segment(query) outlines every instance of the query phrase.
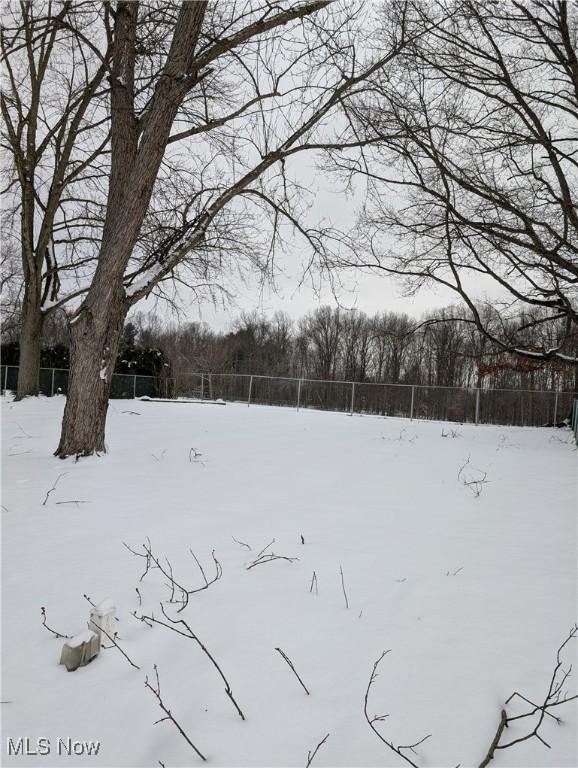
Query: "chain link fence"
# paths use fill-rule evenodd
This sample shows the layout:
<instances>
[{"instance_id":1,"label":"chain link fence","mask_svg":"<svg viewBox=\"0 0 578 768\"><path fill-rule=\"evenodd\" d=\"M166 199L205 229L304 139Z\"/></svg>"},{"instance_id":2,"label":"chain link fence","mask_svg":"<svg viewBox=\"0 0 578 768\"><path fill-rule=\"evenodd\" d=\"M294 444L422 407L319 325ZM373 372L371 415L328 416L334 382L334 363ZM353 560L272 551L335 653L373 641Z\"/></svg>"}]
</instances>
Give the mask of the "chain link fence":
<instances>
[{"instance_id":1,"label":"chain link fence","mask_svg":"<svg viewBox=\"0 0 578 768\"><path fill-rule=\"evenodd\" d=\"M557 424L566 419L571 426L578 426L578 412L572 392L533 390L511 390L318 380L235 374L184 373L176 377L113 374L111 386L111 399L132 399L142 397L169 399L221 400L247 403L336 411L340 412L459 422L530 426ZM67 394L69 370L65 369L40 369L40 392L45 395ZM1 386L3 392L16 391L18 368L14 366L1 366Z\"/></svg>"}]
</instances>

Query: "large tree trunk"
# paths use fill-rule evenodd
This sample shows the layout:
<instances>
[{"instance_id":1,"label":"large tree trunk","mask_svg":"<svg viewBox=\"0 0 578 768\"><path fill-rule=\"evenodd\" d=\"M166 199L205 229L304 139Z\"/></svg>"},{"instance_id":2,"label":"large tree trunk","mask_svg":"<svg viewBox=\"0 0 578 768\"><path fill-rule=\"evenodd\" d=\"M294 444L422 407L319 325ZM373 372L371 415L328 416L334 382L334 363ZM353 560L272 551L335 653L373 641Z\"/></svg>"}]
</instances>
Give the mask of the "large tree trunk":
<instances>
[{"instance_id":1,"label":"large tree trunk","mask_svg":"<svg viewBox=\"0 0 578 768\"><path fill-rule=\"evenodd\" d=\"M16 400L20 400L25 397L38 395L39 389L39 383L40 363L43 316L40 306L40 301L34 290L27 287L24 298L21 330L19 340L20 354Z\"/></svg>"},{"instance_id":2,"label":"large tree trunk","mask_svg":"<svg viewBox=\"0 0 578 768\"><path fill-rule=\"evenodd\" d=\"M121 286L112 297L110 290L106 296L97 289L91 291L91 300L85 304L78 317L71 327L70 374L60 442L55 455L61 458L72 456L84 456L106 452L105 439L105 427L110 387L123 325L128 309Z\"/></svg>"}]
</instances>

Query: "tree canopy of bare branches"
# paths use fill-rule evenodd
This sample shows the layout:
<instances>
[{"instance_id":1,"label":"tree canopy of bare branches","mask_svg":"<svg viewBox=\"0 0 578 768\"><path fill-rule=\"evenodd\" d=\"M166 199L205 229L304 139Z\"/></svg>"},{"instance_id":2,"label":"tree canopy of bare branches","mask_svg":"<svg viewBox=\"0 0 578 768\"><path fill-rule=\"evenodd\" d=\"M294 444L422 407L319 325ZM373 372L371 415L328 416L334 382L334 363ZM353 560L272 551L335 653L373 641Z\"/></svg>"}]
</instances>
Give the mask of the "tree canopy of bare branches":
<instances>
[{"instance_id":1,"label":"tree canopy of bare branches","mask_svg":"<svg viewBox=\"0 0 578 768\"><path fill-rule=\"evenodd\" d=\"M410 290L437 283L455 292L468 308L464 316L504 349L528 357L577 363L578 351L568 338L578 322L578 199L577 195L578 75L577 56L578 12L575 4L558 1L479 3L468 0L439 0L414 6L428 34L417 35L385 77L379 71L353 105L346 104L352 136L367 142L356 154L331 151L329 166L350 177L364 177L368 186L368 201L360 221L357 258L345 262L402 276ZM564 321L552 343L541 347L525 347L522 327L488 324L482 295L489 290L504 320L524 310L536 324Z\"/></svg>"},{"instance_id":2,"label":"tree canopy of bare branches","mask_svg":"<svg viewBox=\"0 0 578 768\"><path fill-rule=\"evenodd\" d=\"M59 305L61 286L73 291L96 257L96 245L100 237L103 191L107 174L108 120L106 105L108 62L101 53L98 39L110 14L109 5L84 2L6 3L0 40L3 71L3 88L0 100L2 115L2 145L7 161L3 169L3 238L12 252L20 254L20 268L11 273L11 294L2 298L10 313L19 313L20 355L18 398L38 392L41 335L45 317Z\"/></svg>"}]
</instances>

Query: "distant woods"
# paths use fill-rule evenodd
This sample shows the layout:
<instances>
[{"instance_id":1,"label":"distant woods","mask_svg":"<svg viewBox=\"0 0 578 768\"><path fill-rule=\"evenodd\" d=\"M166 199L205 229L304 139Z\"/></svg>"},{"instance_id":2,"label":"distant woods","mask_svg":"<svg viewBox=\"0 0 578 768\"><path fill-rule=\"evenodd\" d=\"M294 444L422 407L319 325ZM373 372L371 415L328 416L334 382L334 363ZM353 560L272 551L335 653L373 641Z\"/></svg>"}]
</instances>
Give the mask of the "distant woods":
<instances>
[{"instance_id":1,"label":"distant woods","mask_svg":"<svg viewBox=\"0 0 578 768\"><path fill-rule=\"evenodd\" d=\"M466 319L463 310L455 306L431 312L419 320L400 313L385 312L370 316L362 312L324 306L311 311L295 322L286 314L278 312L268 317L252 313L241 314L229 331L219 332L200 322L173 324L150 314L137 313L125 324L115 372L158 376L161 368L171 377L191 372L255 374L366 382L401 383L446 386L576 390L578 382L576 368L553 360L533 360L506 353L495 346ZM56 313L44 329L43 360L44 366L67 367L68 332L65 320ZM538 349L556 344L552 327L534 323L527 317L526 346ZM3 363L17 365L17 348L11 343L3 345ZM498 315L492 319L488 309L488 322L500 323ZM578 335L574 347L578 352Z\"/></svg>"}]
</instances>

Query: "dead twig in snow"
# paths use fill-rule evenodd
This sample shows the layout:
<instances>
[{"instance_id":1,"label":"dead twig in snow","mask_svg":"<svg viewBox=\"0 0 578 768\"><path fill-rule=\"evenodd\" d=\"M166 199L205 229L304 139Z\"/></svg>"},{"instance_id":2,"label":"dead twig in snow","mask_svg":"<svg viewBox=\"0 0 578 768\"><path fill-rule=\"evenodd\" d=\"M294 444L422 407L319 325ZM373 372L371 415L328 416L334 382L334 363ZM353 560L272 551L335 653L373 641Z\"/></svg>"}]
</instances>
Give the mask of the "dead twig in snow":
<instances>
[{"instance_id":1,"label":"dead twig in snow","mask_svg":"<svg viewBox=\"0 0 578 768\"><path fill-rule=\"evenodd\" d=\"M340 564L340 568L341 580L342 588L345 600L346 608L348 610L349 606L347 594L345 588L343 571L341 566Z\"/></svg>"},{"instance_id":2,"label":"dead twig in snow","mask_svg":"<svg viewBox=\"0 0 578 768\"><path fill-rule=\"evenodd\" d=\"M258 560L274 542L275 544L275 538L273 538L258 554L257 557Z\"/></svg>"},{"instance_id":3,"label":"dead twig in snow","mask_svg":"<svg viewBox=\"0 0 578 768\"><path fill-rule=\"evenodd\" d=\"M199 463L205 467L205 462L201 460L203 453L199 452L193 447L189 450L189 463Z\"/></svg>"},{"instance_id":4,"label":"dead twig in snow","mask_svg":"<svg viewBox=\"0 0 578 768\"><path fill-rule=\"evenodd\" d=\"M170 622L169 624L151 615L143 615L139 616L133 611L133 616L137 619L149 625L158 624L185 637L194 641L201 649L214 666L224 683L226 694L231 701L242 720L245 720L245 716L234 698L230 685L221 668L205 645L202 642L186 621L182 619L173 619L166 613L162 602L160 605L163 616ZM183 626L185 630L172 626L177 624Z\"/></svg>"},{"instance_id":5,"label":"dead twig in snow","mask_svg":"<svg viewBox=\"0 0 578 768\"><path fill-rule=\"evenodd\" d=\"M27 438L38 438L38 436L31 435L25 431L19 423L15 421L14 423L23 434L23 437ZM22 439L22 437L17 436L16 439L19 437Z\"/></svg>"},{"instance_id":6,"label":"dead twig in snow","mask_svg":"<svg viewBox=\"0 0 578 768\"><path fill-rule=\"evenodd\" d=\"M314 570L313 573L309 592L312 593L313 589L314 587L315 589L315 594L318 595L318 585L316 573Z\"/></svg>"},{"instance_id":7,"label":"dead twig in snow","mask_svg":"<svg viewBox=\"0 0 578 768\"><path fill-rule=\"evenodd\" d=\"M97 607L96 605L88 595L83 593L83 596L85 600L87 600L91 606L95 608ZM121 620L116 616L114 616L115 620L118 622Z\"/></svg>"},{"instance_id":8,"label":"dead twig in snow","mask_svg":"<svg viewBox=\"0 0 578 768\"><path fill-rule=\"evenodd\" d=\"M384 721L390 715L376 715L370 716L368 711L369 697L371 688L378 676L377 670L380 663L387 654L391 652L391 648L381 653L379 658L375 661L365 694L364 703L364 713L366 721L372 730L381 741L391 750L401 757L403 760L414 768L420 768L407 755L403 754L403 750L409 750L415 753L415 748L431 737L430 733L419 740L409 745L396 746L385 738L376 728L375 723Z\"/></svg>"},{"instance_id":9,"label":"dead twig in snow","mask_svg":"<svg viewBox=\"0 0 578 768\"><path fill-rule=\"evenodd\" d=\"M536 738L545 746L550 748L550 746L540 734L539 731L546 717L553 719L559 726L563 721L549 710L578 698L578 694L570 695L564 692L564 687L572 671L572 664L564 671L561 654L568 643L576 637L578 632L578 626L574 625L567 637L557 650L555 665L546 694L541 704L536 704L528 698L516 691L505 701L506 707L514 698L518 698L531 706L530 710L517 715L508 716L505 706L501 711L501 718L495 735L484 759L480 764L479 768L485 768L495 756L495 750L506 749L529 739ZM528 733L513 739L506 743L500 744L504 729L509 727L513 722L537 716L537 720L534 726Z\"/></svg>"},{"instance_id":10,"label":"dead twig in snow","mask_svg":"<svg viewBox=\"0 0 578 768\"><path fill-rule=\"evenodd\" d=\"M328 733L317 745L314 751L312 752L309 750L308 752L306 768L309 768L316 754L319 749L328 739L330 734Z\"/></svg>"},{"instance_id":11,"label":"dead twig in snow","mask_svg":"<svg viewBox=\"0 0 578 768\"><path fill-rule=\"evenodd\" d=\"M71 639L72 636L66 635L67 634L62 634L54 630L47 625L46 620L46 612L45 607L41 607L42 624L49 632L53 634L56 638Z\"/></svg>"},{"instance_id":12,"label":"dead twig in snow","mask_svg":"<svg viewBox=\"0 0 578 768\"><path fill-rule=\"evenodd\" d=\"M283 658L291 669L305 691L309 696L310 693L303 681L297 672L292 662L286 654L278 647L274 648Z\"/></svg>"},{"instance_id":13,"label":"dead twig in snow","mask_svg":"<svg viewBox=\"0 0 578 768\"><path fill-rule=\"evenodd\" d=\"M132 661L128 655L118 643L116 639L117 635L116 631L112 636L92 618L91 619L91 623L111 641L114 647L116 647L122 655L123 655L130 665L136 669L140 670L140 667ZM90 629L90 623L89 626Z\"/></svg>"},{"instance_id":14,"label":"dead twig in snow","mask_svg":"<svg viewBox=\"0 0 578 768\"><path fill-rule=\"evenodd\" d=\"M47 502L50 495L56 488L59 482L62 477L68 474L68 472L64 472L60 474L59 474L54 484L50 490L47 493L42 505L46 505Z\"/></svg>"},{"instance_id":15,"label":"dead twig in snow","mask_svg":"<svg viewBox=\"0 0 578 768\"><path fill-rule=\"evenodd\" d=\"M471 454L469 454L465 462L459 467L457 475L457 480L460 481L463 470L470 464L471 458Z\"/></svg>"},{"instance_id":16,"label":"dead twig in snow","mask_svg":"<svg viewBox=\"0 0 578 768\"><path fill-rule=\"evenodd\" d=\"M81 503L82 504L92 503L88 501L78 500L69 500L67 501L63 501L55 502L55 505L63 505L74 504L78 507Z\"/></svg>"},{"instance_id":17,"label":"dead twig in snow","mask_svg":"<svg viewBox=\"0 0 578 768\"><path fill-rule=\"evenodd\" d=\"M241 546L246 548L251 551L252 551L252 549L250 545L237 539L233 536L231 537L233 540L234 541Z\"/></svg>"},{"instance_id":18,"label":"dead twig in snow","mask_svg":"<svg viewBox=\"0 0 578 768\"><path fill-rule=\"evenodd\" d=\"M221 578L222 574L222 567L215 555L215 550L211 550L211 554L215 568L215 576L210 580L207 579L205 572L201 564L192 549L189 549L190 553L194 559L202 575L205 584L197 589L193 589L188 591L189 596L206 589Z\"/></svg>"},{"instance_id":19,"label":"dead twig in snow","mask_svg":"<svg viewBox=\"0 0 578 768\"><path fill-rule=\"evenodd\" d=\"M294 562L300 559L297 557L293 557L278 555L274 553L268 553L258 558L249 565L245 570L249 570L259 565L260 565L277 560L284 560L290 562Z\"/></svg>"},{"instance_id":20,"label":"dead twig in snow","mask_svg":"<svg viewBox=\"0 0 578 768\"><path fill-rule=\"evenodd\" d=\"M139 579L139 582L142 582L144 578L147 574L150 569L150 556L146 553L140 553L132 549L127 543L123 541L123 546L130 552L134 555L138 557L145 558L146 561L145 570Z\"/></svg>"},{"instance_id":21,"label":"dead twig in snow","mask_svg":"<svg viewBox=\"0 0 578 768\"><path fill-rule=\"evenodd\" d=\"M289 562L293 562L300 559L297 557L293 557L278 555L273 552L265 552L276 542L274 537L259 553L253 561L247 566L246 570L249 570L259 565L274 561L275 560L285 560Z\"/></svg>"},{"instance_id":22,"label":"dead twig in snow","mask_svg":"<svg viewBox=\"0 0 578 768\"><path fill-rule=\"evenodd\" d=\"M151 685L148 676L145 679L145 687L147 688L153 693L157 700L159 706L166 716L154 722L155 725L159 723L167 720L171 721L183 737L201 760L206 761L205 757L199 750L191 740L166 706L161 696L160 688L160 684L157 665L155 663L154 668L156 680L156 686Z\"/></svg>"}]
</instances>

